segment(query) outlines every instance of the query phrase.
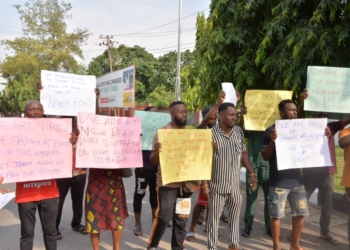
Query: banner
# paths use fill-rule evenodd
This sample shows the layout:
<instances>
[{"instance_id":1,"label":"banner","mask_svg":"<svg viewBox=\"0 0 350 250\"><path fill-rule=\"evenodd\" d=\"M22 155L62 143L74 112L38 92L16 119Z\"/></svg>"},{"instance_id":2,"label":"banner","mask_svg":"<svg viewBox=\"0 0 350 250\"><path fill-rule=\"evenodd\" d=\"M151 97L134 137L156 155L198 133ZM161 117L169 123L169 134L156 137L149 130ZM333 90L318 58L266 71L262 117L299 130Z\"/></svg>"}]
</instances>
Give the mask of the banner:
<instances>
[{"instance_id":1,"label":"banner","mask_svg":"<svg viewBox=\"0 0 350 250\"><path fill-rule=\"evenodd\" d=\"M171 118L169 113L150 112L146 111L135 111L135 117L140 117L142 126L142 150L152 150L153 143L153 139L157 131L160 127L164 126L171 121Z\"/></svg>"},{"instance_id":2,"label":"banner","mask_svg":"<svg viewBox=\"0 0 350 250\"><path fill-rule=\"evenodd\" d=\"M162 145L160 156L160 163L163 186L169 183L193 180L210 180L211 176L213 151L212 140L212 134L211 130L191 129L158 129L158 140Z\"/></svg>"},{"instance_id":3,"label":"banner","mask_svg":"<svg viewBox=\"0 0 350 250\"><path fill-rule=\"evenodd\" d=\"M40 92L40 101L44 108L44 113L50 115L76 116L78 112L91 112L95 113L96 105L96 95L94 91L96 84L96 80L95 76L79 75L64 73L41 70L41 81L43 88Z\"/></svg>"},{"instance_id":4,"label":"banner","mask_svg":"<svg viewBox=\"0 0 350 250\"><path fill-rule=\"evenodd\" d=\"M332 166L327 136L325 136L325 130L327 126L327 119L317 118L319 119L302 119L280 120L276 120L276 126L277 136L275 148L276 148L278 170L292 169L297 168L326 167Z\"/></svg>"},{"instance_id":5,"label":"banner","mask_svg":"<svg viewBox=\"0 0 350 250\"><path fill-rule=\"evenodd\" d=\"M280 119L278 107L279 102L285 99L291 99L293 91L285 91L263 90L247 90L245 96L244 101L248 111L246 115L244 115L244 125L246 130L264 131L269 127L274 124L276 120Z\"/></svg>"},{"instance_id":6,"label":"banner","mask_svg":"<svg viewBox=\"0 0 350 250\"><path fill-rule=\"evenodd\" d=\"M350 113L350 68L324 67L309 66L307 72L307 81L308 97L305 101L304 106L305 111L306 110L327 112L344 113Z\"/></svg>"},{"instance_id":7,"label":"banner","mask_svg":"<svg viewBox=\"0 0 350 250\"><path fill-rule=\"evenodd\" d=\"M139 117L119 117L101 116L90 113L78 113L78 128L80 132L77 144L76 153L76 168L98 168L105 169L128 168L136 168L143 167L141 137L141 122Z\"/></svg>"},{"instance_id":8,"label":"banner","mask_svg":"<svg viewBox=\"0 0 350 250\"><path fill-rule=\"evenodd\" d=\"M131 66L124 69L113 72L97 78L97 87L100 91L99 106L100 108L111 107L119 108L126 107L134 107L135 87L135 66Z\"/></svg>"},{"instance_id":9,"label":"banner","mask_svg":"<svg viewBox=\"0 0 350 250\"><path fill-rule=\"evenodd\" d=\"M52 179L72 177L72 146L69 140L72 129L72 119L42 118L6 118L0 120L0 176L4 177L4 183L8 183Z\"/></svg>"}]
</instances>

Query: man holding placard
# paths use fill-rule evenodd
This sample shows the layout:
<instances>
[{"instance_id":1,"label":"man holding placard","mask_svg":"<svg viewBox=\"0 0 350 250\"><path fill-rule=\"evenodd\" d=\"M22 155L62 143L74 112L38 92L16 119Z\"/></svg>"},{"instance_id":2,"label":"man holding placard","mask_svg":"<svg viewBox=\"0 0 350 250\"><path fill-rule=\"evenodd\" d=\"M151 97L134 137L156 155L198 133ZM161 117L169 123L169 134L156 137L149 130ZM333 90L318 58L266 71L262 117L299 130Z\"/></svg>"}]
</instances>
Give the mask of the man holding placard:
<instances>
[{"instance_id":1,"label":"man holding placard","mask_svg":"<svg viewBox=\"0 0 350 250\"><path fill-rule=\"evenodd\" d=\"M147 249L152 250L156 249L167 227L170 220L173 220L172 236L171 245L171 249L175 250L184 248L184 242L186 235L186 226L190 211L191 195L192 195L190 182L176 182L163 185L161 169L159 165L160 163L160 154L162 146L161 142L158 141L158 134L154 136L153 149L150 158L152 165L158 165L157 182L158 207ZM176 101L170 104L170 108L171 122L159 129L185 129L187 122L187 109L185 104L180 101Z\"/></svg>"},{"instance_id":2,"label":"man holding placard","mask_svg":"<svg viewBox=\"0 0 350 250\"><path fill-rule=\"evenodd\" d=\"M303 176L305 189L307 194L307 198L309 199L316 188L320 191L318 196L320 199L319 204L321 205L320 228L320 238L325 240L333 245L338 245L339 243L336 239L329 234L329 230L332 211L332 205L334 185L334 179L333 174L337 173L336 158L335 146L334 137L338 132L350 123L350 118L348 118L333 122L326 123L332 133L328 141L329 149L332 162L332 166L319 167L313 168L307 168L303 169ZM308 97L308 91L306 88L300 95L301 99L301 103L298 108L298 118L305 118L304 109L304 102ZM328 118L328 112L315 112L314 118Z\"/></svg>"},{"instance_id":3,"label":"man holding placard","mask_svg":"<svg viewBox=\"0 0 350 250\"><path fill-rule=\"evenodd\" d=\"M207 228L208 232L207 246L208 250L213 250L217 249L217 241L218 225L220 217L224 204L226 204L229 216L229 227L230 231L229 238L229 250L238 250L242 248L239 245L239 217L242 201L242 197L240 189L240 168L242 163L251 176L251 181L250 186L252 189L256 188L256 178L250 162L245 147L243 130L238 126L235 125L237 117L237 111L235 105L231 103L224 103L219 106L218 112L220 124L216 126L212 129L212 135L213 141L216 145L213 158L213 166L210 184L205 180L202 181L202 185L203 193L209 197L209 207Z\"/></svg>"},{"instance_id":4,"label":"man holding placard","mask_svg":"<svg viewBox=\"0 0 350 250\"><path fill-rule=\"evenodd\" d=\"M303 162L293 163L294 168L288 169L284 168L284 166L277 166L277 157L276 148L277 132L274 124L265 131L263 143L262 157L266 160L269 160L270 168L270 187L268 200L269 202L269 212L271 219L271 227L273 243L273 250L281 250L279 239L280 237L280 219L286 215L284 211L287 198L291 207L293 216L292 223L292 239L290 249L293 250L297 250L302 249L299 244L300 236L303 228L304 220L304 216L308 215L308 210L306 194L300 169L297 164L302 164ZM292 100L283 100L278 105L281 119L290 121L297 118L297 111L296 106ZM295 136L292 134L290 137L282 137L282 139L290 144L289 140L294 140ZM328 128L326 128L326 135L329 136L330 132ZM286 165L291 164L289 161ZM301 156L301 160L305 160ZM292 130L293 133L297 130Z\"/></svg>"}]
</instances>

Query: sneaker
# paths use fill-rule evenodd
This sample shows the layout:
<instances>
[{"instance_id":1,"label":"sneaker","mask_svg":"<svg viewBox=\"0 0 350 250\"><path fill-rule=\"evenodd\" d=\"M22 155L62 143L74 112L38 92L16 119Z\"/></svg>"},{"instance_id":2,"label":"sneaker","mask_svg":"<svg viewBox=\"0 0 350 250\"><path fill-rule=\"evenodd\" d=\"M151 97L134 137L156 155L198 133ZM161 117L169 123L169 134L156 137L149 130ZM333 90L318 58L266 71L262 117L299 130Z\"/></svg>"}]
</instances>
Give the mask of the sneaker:
<instances>
[{"instance_id":1,"label":"sneaker","mask_svg":"<svg viewBox=\"0 0 350 250\"><path fill-rule=\"evenodd\" d=\"M250 235L250 233L252 229L250 226L246 225L245 226L241 234L242 234L243 237L248 238Z\"/></svg>"}]
</instances>

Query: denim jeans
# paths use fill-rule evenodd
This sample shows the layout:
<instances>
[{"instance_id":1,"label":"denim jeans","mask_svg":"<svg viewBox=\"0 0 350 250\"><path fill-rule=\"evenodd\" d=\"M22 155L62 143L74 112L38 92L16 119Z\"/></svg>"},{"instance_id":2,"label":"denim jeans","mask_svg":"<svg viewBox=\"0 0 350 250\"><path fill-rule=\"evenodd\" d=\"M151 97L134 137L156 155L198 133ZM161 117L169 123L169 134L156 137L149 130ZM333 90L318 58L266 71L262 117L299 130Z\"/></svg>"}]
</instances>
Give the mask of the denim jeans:
<instances>
[{"instance_id":1,"label":"denim jeans","mask_svg":"<svg viewBox=\"0 0 350 250\"><path fill-rule=\"evenodd\" d=\"M283 218L285 215L285 205L287 198L291 207L293 217L296 216L304 216L308 215L308 207L306 195L305 190L303 185L292 188L288 188L270 187L268 198L269 208L269 214L271 218Z\"/></svg>"}]
</instances>

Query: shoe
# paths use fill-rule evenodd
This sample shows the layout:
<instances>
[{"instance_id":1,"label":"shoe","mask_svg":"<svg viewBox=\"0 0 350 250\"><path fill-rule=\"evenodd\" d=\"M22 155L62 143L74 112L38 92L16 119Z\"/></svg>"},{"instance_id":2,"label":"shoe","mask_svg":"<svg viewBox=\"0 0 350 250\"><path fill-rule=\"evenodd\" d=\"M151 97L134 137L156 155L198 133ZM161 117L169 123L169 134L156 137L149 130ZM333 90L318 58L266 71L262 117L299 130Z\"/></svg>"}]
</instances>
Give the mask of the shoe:
<instances>
[{"instance_id":1,"label":"shoe","mask_svg":"<svg viewBox=\"0 0 350 250\"><path fill-rule=\"evenodd\" d=\"M250 226L246 225L245 226L241 234L242 234L243 237L248 238L250 235L250 233L252 229Z\"/></svg>"},{"instance_id":2,"label":"shoe","mask_svg":"<svg viewBox=\"0 0 350 250\"><path fill-rule=\"evenodd\" d=\"M57 232L56 239L59 240L63 239L62 238L62 235L58 230Z\"/></svg>"}]
</instances>

